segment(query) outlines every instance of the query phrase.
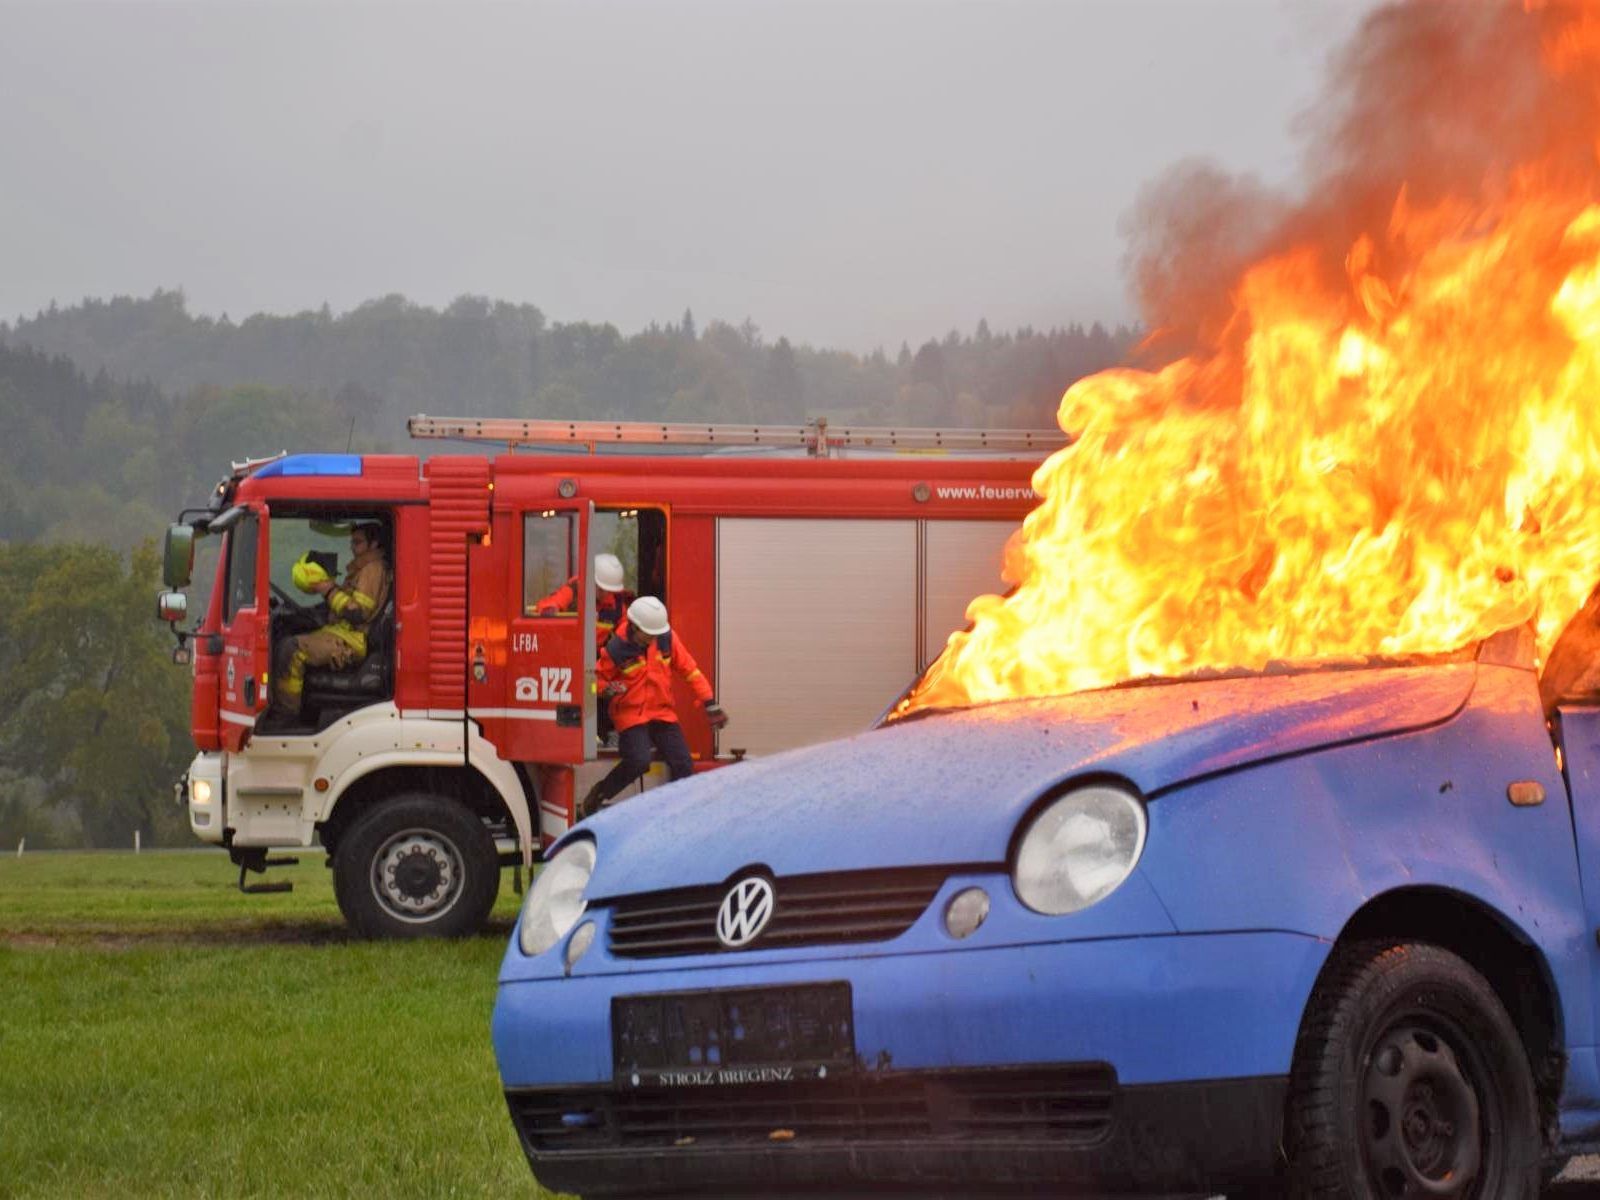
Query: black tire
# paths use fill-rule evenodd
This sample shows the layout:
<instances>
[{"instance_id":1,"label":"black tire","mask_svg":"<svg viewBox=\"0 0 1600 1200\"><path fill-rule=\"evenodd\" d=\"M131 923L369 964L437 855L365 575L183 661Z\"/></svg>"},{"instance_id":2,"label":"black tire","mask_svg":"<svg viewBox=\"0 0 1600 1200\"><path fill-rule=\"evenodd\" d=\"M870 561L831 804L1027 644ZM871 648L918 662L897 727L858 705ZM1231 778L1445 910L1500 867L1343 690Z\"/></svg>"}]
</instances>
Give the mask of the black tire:
<instances>
[{"instance_id":1,"label":"black tire","mask_svg":"<svg viewBox=\"0 0 1600 1200\"><path fill-rule=\"evenodd\" d=\"M340 910L355 931L366 938L466 937L482 928L498 894L500 870L494 842L482 821L462 804L438 795L406 792L368 808L343 834L334 860L334 886Z\"/></svg>"},{"instance_id":2,"label":"black tire","mask_svg":"<svg viewBox=\"0 0 1600 1200\"><path fill-rule=\"evenodd\" d=\"M1386 1200L1424 1196L1449 1200L1534 1200L1539 1190L1541 1136L1534 1083L1523 1045L1501 1002L1486 980L1458 956L1434 945L1369 942L1337 948L1315 989L1299 1034L1292 1067L1285 1136L1289 1165L1289 1194L1296 1200Z\"/></svg>"}]
</instances>

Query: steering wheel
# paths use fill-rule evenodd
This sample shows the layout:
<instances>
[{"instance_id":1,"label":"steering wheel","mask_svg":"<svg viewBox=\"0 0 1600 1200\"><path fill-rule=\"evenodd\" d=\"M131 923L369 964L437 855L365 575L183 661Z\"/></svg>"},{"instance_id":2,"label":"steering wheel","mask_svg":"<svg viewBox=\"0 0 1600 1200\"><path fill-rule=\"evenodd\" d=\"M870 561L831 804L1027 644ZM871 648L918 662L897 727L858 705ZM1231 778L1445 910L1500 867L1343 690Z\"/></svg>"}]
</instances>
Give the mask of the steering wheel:
<instances>
[{"instance_id":1,"label":"steering wheel","mask_svg":"<svg viewBox=\"0 0 1600 1200\"><path fill-rule=\"evenodd\" d=\"M268 582L275 599L284 606L299 613L308 615L312 612L312 608L301 604L275 582Z\"/></svg>"}]
</instances>

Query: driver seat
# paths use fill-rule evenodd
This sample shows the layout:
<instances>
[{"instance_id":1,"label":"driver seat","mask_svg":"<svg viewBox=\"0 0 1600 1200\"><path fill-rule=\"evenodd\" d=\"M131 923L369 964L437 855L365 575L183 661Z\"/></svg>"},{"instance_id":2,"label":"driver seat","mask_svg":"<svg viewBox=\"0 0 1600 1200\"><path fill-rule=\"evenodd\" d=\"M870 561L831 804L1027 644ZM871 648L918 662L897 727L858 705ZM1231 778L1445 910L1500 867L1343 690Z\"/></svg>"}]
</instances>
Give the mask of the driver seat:
<instances>
[{"instance_id":1,"label":"driver seat","mask_svg":"<svg viewBox=\"0 0 1600 1200\"><path fill-rule=\"evenodd\" d=\"M302 704L305 709L320 711L333 707L348 709L376 700L387 698L391 694L395 612L391 596L366 628L367 656L353 667L340 670L325 668L309 669L305 676Z\"/></svg>"}]
</instances>

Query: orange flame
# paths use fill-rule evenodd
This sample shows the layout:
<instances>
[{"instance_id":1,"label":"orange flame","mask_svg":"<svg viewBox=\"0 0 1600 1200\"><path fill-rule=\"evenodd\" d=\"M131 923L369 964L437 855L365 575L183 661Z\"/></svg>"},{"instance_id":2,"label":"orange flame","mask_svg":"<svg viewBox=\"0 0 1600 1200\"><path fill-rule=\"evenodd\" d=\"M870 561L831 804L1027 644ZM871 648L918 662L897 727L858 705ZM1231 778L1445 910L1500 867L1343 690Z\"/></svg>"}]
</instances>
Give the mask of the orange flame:
<instances>
[{"instance_id":1,"label":"orange flame","mask_svg":"<svg viewBox=\"0 0 1600 1200\"><path fill-rule=\"evenodd\" d=\"M1600 20L1584 5L1516 2L1495 17L1531 24L1529 62L1562 112L1528 138L1526 153L1458 192L1387 178L1389 203L1367 220L1328 219L1329 195L1291 215L1276 246L1237 275L1226 316L1190 332L1195 351L1157 370L1118 369L1079 381L1062 398L1058 422L1077 440L1040 467L1033 484L1045 498L1007 550L1008 597L980 596L968 609L972 630L954 635L907 707L965 704L1107 686L1128 679L1307 658L1446 651L1532 618L1542 656L1600 577L1600 102ZM1455 6L1416 4L1380 12L1364 33L1393 40L1396 21L1424 24L1444 57L1471 58L1448 44ZM1353 103L1364 115L1383 108L1367 93ZM1458 100L1444 86L1434 116Z\"/></svg>"}]
</instances>

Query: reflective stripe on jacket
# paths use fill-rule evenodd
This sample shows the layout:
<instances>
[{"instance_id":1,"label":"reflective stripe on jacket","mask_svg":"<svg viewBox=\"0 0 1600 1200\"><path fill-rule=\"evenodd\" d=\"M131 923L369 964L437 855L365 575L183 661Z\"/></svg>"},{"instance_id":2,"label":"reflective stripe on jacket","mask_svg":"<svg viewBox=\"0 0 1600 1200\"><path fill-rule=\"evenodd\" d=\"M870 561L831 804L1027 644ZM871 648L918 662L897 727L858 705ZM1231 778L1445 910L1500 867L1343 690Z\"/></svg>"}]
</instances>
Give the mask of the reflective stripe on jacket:
<instances>
[{"instance_id":1,"label":"reflective stripe on jacket","mask_svg":"<svg viewBox=\"0 0 1600 1200\"><path fill-rule=\"evenodd\" d=\"M343 581L328 592L325 598L330 611L337 619L323 628L348 644L359 654L364 656L366 652L365 628L382 608L388 597L390 587L389 572L378 550L369 550L351 561Z\"/></svg>"},{"instance_id":2,"label":"reflective stripe on jacket","mask_svg":"<svg viewBox=\"0 0 1600 1200\"><path fill-rule=\"evenodd\" d=\"M604 652L597 661L597 677L601 686L618 681L627 690L611 702L610 713L613 723L619 732L652 721L677 722L678 717L673 700L672 673L676 673L687 682L700 702L710 701L714 694L710 684L681 640L671 631L653 638L646 647L638 647L626 638L627 625L625 621L606 643Z\"/></svg>"}]
</instances>

